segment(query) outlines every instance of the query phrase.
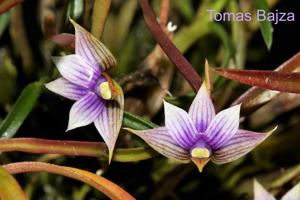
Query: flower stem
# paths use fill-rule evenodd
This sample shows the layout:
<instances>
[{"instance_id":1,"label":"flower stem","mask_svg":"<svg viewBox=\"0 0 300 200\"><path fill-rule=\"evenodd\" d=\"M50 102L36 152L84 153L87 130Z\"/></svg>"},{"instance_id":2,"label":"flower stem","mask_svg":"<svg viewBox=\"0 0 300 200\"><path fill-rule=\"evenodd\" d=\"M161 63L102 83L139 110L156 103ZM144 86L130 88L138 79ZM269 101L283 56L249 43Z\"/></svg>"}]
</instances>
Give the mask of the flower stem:
<instances>
[{"instance_id":1,"label":"flower stem","mask_svg":"<svg viewBox=\"0 0 300 200\"><path fill-rule=\"evenodd\" d=\"M136 199L117 185L110 181L102 177L87 171L70 167L61 166L40 162L19 162L17 163L13 163L3 166L9 173L14 174L29 172L47 172L64 176L77 180L81 181L89 185L102 192L110 198L120 200L129 200Z\"/></svg>"},{"instance_id":2,"label":"flower stem","mask_svg":"<svg viewBox=\"0 0 300 200\"><path fill-rule=\"evenodd\" d=\"M45 154L56 154L68 156L81 156L96 157L100 159L107 160L108 158L108 152L105 143L99 142L93 142L71 141L67 141L49 140L33 138L15 138L11 139L0 139L0 152L10 152L17 151L30 153ZM149 148L142 148L137 148L115 149L114 155L112 159L119 162L133 162L148 159L153 157L157 154Z\"/></svg>"},{"instance_id":3,"label":"flower stem","mask_svg":"<svg viewBox=\"0 0 300 200\"><path fill-rule=\"evenodd\" d=\"M156 17L153 10L149 4L149 0L139 0L139 2L143 11L144 18L148 28L153 35L157 42L161 47L172 62L177 68L178 70L189 83L192 87L195 92L199 90L201 83L202 82L200 77L196 71L192 66L185 58L176 47L169 39L167 36L160 27L160 26L157 22Z\"/></svg>"}]
</instances>

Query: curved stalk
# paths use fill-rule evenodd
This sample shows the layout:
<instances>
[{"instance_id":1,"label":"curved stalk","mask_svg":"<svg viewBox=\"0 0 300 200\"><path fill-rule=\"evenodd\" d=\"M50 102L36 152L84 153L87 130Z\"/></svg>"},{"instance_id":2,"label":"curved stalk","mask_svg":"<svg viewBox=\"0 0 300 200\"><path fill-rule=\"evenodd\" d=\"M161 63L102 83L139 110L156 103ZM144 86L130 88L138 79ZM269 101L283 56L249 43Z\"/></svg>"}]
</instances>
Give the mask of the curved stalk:
<instances>
[{"instance_id":1,"label":"curved stalk","mask_svg":"<svg viewBox=\"0 0 300 200\"><path fill-rule=\"evenodd\" d=\"M131 200L136 199L120 187L107 179L90 172L83 170L75 168L62 166L40 162L18 162L2 166L10 173L15 174L31 172L46 172L60 175L81 181L89 185L102 192L110 198L117 200Z\"/></svg>"}]
</instances>

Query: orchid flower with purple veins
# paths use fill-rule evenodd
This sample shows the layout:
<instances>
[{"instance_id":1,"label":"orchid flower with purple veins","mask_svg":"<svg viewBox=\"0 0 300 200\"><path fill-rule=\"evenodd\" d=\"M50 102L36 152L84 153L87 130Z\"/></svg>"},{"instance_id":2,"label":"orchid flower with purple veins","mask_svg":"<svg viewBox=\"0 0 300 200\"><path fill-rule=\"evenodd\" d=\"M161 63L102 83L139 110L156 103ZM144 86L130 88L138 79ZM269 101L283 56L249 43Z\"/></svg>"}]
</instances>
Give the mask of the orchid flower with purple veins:
<instances>
[{"instance_id":1,"label":"orchid flower with purple veins","mask_svg":"<svg viewBox=\"0 0 300 200\"><path fill-rule=\"evenodd\" d=\"M165 119L165 126L147 130L138 130L126 129L141 138L154 149L166 157L184 162L194 161L200 172L210 159L215 163L222 164L236 160L250 151L269 136L272 131L268 133L261 133L238 129L239 123L240 105L233 106L216 114L211 98L205 84L202 85L190 107L188 113L181 109L169 103L164 102Z\"/></svg>"},{"instance_id":2,"label":"orchid flower with purple veins","mask_svg":"<svg viewBox=\"0 0 300 200\"><path fill-rule=\"evenodd\" d=\"M90 124L93 122L108 147L109 153L109 163L111 160L113 151L118 135L122 123L124 102L123 93L119 85L110 78L104 71L116 65L116 60L107 48L98 40L81 26L71 19L70 20L75 29L75 54L59 57L54 57L53 59L62 77L46 84L46 88L62 96L75 101L70 111L67 131Z\"/></svg>"}]
</instances>

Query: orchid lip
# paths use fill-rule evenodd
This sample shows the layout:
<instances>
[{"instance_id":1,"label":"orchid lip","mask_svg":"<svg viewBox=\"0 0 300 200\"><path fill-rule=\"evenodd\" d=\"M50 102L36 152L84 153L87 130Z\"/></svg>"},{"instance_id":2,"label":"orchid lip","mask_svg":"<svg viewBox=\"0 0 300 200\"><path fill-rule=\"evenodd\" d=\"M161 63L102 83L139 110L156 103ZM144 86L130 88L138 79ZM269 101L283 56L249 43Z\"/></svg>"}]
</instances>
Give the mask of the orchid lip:
<instances>
[{"instance_id":1,"label":"orchid lip","mask_svg":"<svg viewBox=\"0 0 300 200\"><path fill-rule=\"evenodd\" d=\"M110 100L112 97L112 92L111 90L108 82L102 82L99 86L99 92L102 98L106 100Z\"/></svg>"},{"instance_id":2,"label":"orchid lip","mask_svg":"<svg viewBox=\"0 0 300 200\"><path fill-rule=\"evenodd\" d=\"M201 138L191 147L190 152L191 157L196 158L209 158L211 156L212 152L212 151L209 145Z\"/></svg>"},{"instance_id":3,"label":"orchid lip","mask_svg":"<svg viewBox=\"0 0 300 200\"><path fill-rule=\"evenodd\" d=\"M208 158L210 155L210 153L208 149L206 148L201 148L195 147L197 148L193 148L191 152L191 156L195 158Z\"/></svg>"}]
</instances>

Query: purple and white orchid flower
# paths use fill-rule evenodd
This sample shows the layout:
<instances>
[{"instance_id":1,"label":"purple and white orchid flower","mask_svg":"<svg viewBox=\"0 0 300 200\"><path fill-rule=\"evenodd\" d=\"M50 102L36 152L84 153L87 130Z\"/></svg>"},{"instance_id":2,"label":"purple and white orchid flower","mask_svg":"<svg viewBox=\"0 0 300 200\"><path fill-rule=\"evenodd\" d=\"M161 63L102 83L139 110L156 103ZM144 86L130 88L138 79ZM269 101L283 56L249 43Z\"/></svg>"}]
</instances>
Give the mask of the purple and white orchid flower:
<instances>
[{"instance_id":1,"label":"purple and white orchid flower","mask_svg":"<svg viewBox=\"0 0 300 200\"><path fill-rule=\"evenodd\" d=\"M104 71L116 65L116 60L107 48L98 40L81 26L71 19L70 20L75 28L75 54L59 57L54 57L53 59L62 77L46 84L46 88L62 96L75 101L70 111L67 131L90 124L93 122L108 147L109 153L109 163L111 160L113 151L118 135L122 123L124 102L122 90L119 85L112 80Z\"/></svg>"},{"instance_id":2,"label":"purple and white orchid flower","mask_svg":"<svg viewBox=\"0 0 300 200\"><path fill-rule=\"evenodd\" d=\"M181 109L169 103L164 102L165 116L165 126L147 130L138 130L126 129L141 138L154 149L166 157L184 162L193 161L197 166L200 172L210 159L215 163L222 164L236 160L250 151L269 136L272 131L268 133L261 133L238 129L239 123L240 105L233 106L216 114L213 104L206 87L203 83L200 89L192 103L188 113Z\"/></svg>"}]
</instances>

